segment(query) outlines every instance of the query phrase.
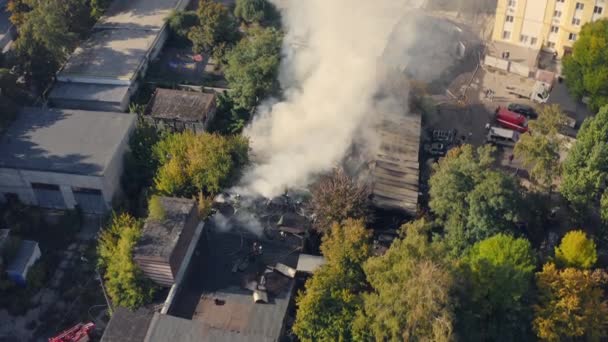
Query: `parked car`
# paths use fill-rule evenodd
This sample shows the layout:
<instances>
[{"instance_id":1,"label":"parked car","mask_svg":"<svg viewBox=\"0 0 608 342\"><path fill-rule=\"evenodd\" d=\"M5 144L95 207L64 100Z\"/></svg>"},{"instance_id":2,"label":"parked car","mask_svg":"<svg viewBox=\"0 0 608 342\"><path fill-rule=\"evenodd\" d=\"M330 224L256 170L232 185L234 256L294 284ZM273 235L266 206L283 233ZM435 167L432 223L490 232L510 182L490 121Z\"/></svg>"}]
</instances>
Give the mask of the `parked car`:
<instances>
[{"instance_id":1,"label":"parked car","mask_svg":"<svg viewBox=\"0 0 608 342\"><path fill-rule=\"evenodd\" d=\"M527 117L511 111L507 109L502 107L498 107L495 112L496 117L496 121L504 128L514 130L520 133L524 133L528 131Z\"/></svg>"},{"instance_id":2,"label":"parked car","mask_svg":"<svg viewBox=\"0 0 608 342\"><path fill-rule=\"evenodd\" d=\"M539 116L535 110L532 106L524 105L525 104L510 103L507 108L508 110L525 116L529 119L535 119Z\"/></svg>"},{"instance_id":3,"label":"parked car","mask_svg":"<svg viewBox=\"0 0 608 342\"><path fill-rule=\"evenodd\" d=\"M442 143L434 142L436 143L426 144L424 146L424 150L428 153L433 156L443 156L445 155L447 151L446 146Z\"/></svg>"},{"instance_id":4,"label":"parked car","mask_svg":"<svg viewBox=\"0 0 608 342\"><path fill-rule=\"evenodd\" d=\"M452 144L456 135L456 130L454 129L452 130L433 130L432 133L432 141L435 142L439 142L447 144Z\"/></svg>"},{"instance_id":5,"label":"parked car","mask_svg":"<svg viewBox=\"0 0 608 342\"><path fill-rule=\"evenodd\" d=\"M490 127L486 138L486 142L491 144L510 147L514 147L519 139L520 133L516 131L498 127Z\"/></svg>"}]
</instances>

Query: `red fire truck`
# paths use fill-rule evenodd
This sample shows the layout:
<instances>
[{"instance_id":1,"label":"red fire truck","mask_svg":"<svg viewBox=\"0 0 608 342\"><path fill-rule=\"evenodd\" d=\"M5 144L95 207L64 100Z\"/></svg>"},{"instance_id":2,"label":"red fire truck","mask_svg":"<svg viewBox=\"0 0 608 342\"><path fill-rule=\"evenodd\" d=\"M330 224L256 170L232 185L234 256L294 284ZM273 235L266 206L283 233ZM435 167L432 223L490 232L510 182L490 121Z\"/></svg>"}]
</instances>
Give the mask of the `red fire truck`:
<instances>
[{"instance_id":1,"label":"red fire truck","mask_svg":"<svg viewBox=\"0 0 608 342\"><path fill-rule=\"evenodd\" d=\"M507 109L502 107L498 107L495 112L496 117L496 121L503 127L509 129L522 133L528 132L527 118L520 114L510 111Z\"/></svg>"}]
</instances>

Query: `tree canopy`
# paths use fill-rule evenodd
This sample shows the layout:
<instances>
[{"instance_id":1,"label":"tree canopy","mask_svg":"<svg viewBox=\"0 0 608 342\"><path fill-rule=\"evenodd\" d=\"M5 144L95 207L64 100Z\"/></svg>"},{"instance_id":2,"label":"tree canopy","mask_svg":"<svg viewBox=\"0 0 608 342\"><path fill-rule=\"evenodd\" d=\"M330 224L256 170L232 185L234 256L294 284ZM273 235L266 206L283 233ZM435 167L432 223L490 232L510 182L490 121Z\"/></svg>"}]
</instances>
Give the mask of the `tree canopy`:
<instances>
[{"instance_id":1,"label":"tree canopy","mask_svg":"<svg viewBox=\"0 0 608 342\"><path fill-rule=\"evenodd\" d=\"M434 172L430 179L430 208L437 216L439 223L444 225L448 241L454 251L461 251L471 244L498 233L511 229L518 218L518 204L521 199L519 185L515 179L500 172L492 170L491 166L494 161L493 148L485 146L476 150L469 144L449 151L447 156L439 161L434 167Z\"/></svg>"},{"instance_id":2,"label":"tree canopy","mask_svg":"<svg viewBox=\"0 0 608 342\"><path fill-rule=\"evenodd\" d=\"M101 232L98 247L98 264L105 272L105 285L108 293L114 305L134 309L150 301L155 289L143 276L141 271L132 259L133 249L140 237L142 225L140 221L127 214L113 215L112 220L108 227Z\"/></svg>"},{"instance_id":3,"label":"tree canopy","mask_svg":"<svg viewBox=\"0 0 608 342\"><path fill-rule=\"evenodd\" d=\"M604 270L580 270L573 268L568 268L560 270L552 263L544 265L542 272L537 273L536 280L538 291L538 304L534 306L535 316L533 322L534 329L539 339L547 341L560 341L577 339L591 341L599 341L608 335L608 304L603 290L608 282L608 276Z\"/></svg>"},{"instance_id":4,"label":"tree canopy","mask_svg":"<svg viewBox=\"0 0 608 342\"><path fill-rule=\"evenodd\" d=\"M461 279L464 283L460 291L461 305L458 314L463 331L468 331L472 339L499 341L513 341L527 337L531 329L523 322L529 322L529 312L527 301L532 283L534 271L536 267L534 252L529 242L523 238L515 238L509 235L499 234L475 244L462 259ZM476 333L478 338L473 338Z\"/></svg>"},{"instance_id":5,"label":"tree canopy","mask_svg":"<svg viewBox=\"0 0 608 342\"><path fill-rule=\"evenodd\" d=\"M169 27L172 33L177 37L181 39L186 39L190 31L199 21L197 13L193 11L181 11L173 10L166 19Z\"/></svg>"},{"instance_id":6,"label":"tree canopy","mask_svg":"<svg viewBox=\"0 0 608 342\"><path fill-rule=\"evenodd\" d=\"M201 192L208 194L215 194L237 177L241 169L248 161L248 142L246 138L241 136L221 136L217 134L196 134L189 131L181 133L170 134L166 136L154 146L153 152L160 165L154 180L156 190L162 195L191 197Z\"/></svg>"},{"instance_id":7,"label":"tree canopy","mask_svg":"<svg viewBox=\"0 0 608 342\"><path fill-rule=\"evenodd\" d=\"M237 26L236 22L227 8L221 3L210 0L200 0L197 13L198 17L198 23L192 27L187 37L193 42L193 49L195 53L209 52L222 43L233 43L237 38Z\"/></svg>"},{"instance_id":8,"label":"tree canopy","mask_svg":"<svg viewBox=\"0 0 608 342\"><path fill-rule=\"evenodd\" d=\"M551 189L556 178L560 173L560 150L563 143L558 134L561 126L565 123L566 117L557 105L543 107L540 111L538 119L529 121L530 134L522 134L514 149L514 154L530 172L531 178L544 189Z\"/></svg>"},{"instance_id":9,"label":"tree canopy","mask_svg":"<svg viewBox=\"0 0 608 342\"><path fill-rule=\"evenodd\" d=\"M580 99L587 95L590 99L589 105L594 112L608 103L608 21L604 20L592 21L582 27L577 40L574 44L572 54L564 58L563 65L563 71L566 79L566 83L572 93Z\"/></svg>"},{"instance_id":10,"label":"tree canopy","mask_svg":"<svg viewBox=\"0 0 608 342\"><path fill-rule=\"evenodd\" d=\"M330 232L323 237L321 250L326 259L326 264L316 271L310 279L305 283L305 291L297 295L296 304L298 308L293 330L301 341L352 341L352 327L356 312L361 308L361 299L359 294L365 287L365 277L362 267L364 261L370 256L371 248L369 241L370 236L364 225L363 221L347 220L340 224L334 224Z\"/></svg>"},{"instance_id":11,"label":"tree canopy","mask_svg":"<svg viewBox=\"0 0 608 342\"><path fill-rule=\"evenodd\" d=\"M560 192L571 204L579 214L585 214L591 208L598 205L604 191L604 185L608 178L608 139L608 106L602 108L596 116L586 119L577 135L577 139L568 154L563 164L563 174Z\"/></svg>"},{"instance_id":12,"label":"tree canopy","mask_svg":"<svg viewBox=\"0 0 608 342\"><path fill-rule=\"evenodd\" d=\"M582 230L575 230L567 233L562 239L560 245L555 248L555 257L558 264L563 266L584 269L591 268L597 260L597 254L595 242L587 237L587 236Z\"/></svg>"},{"instance_id":13,"label":"tree canopy","mask_svg":"<svg viewBox=\"0 0 608 342\"><path fill-rule=\"evenodd\" d=\"M312 188L312 193L311 206L315 216L315 227L320 231L325 231L332 227L332 223L339 223L348 218L357 219L367 219L368 211L368 189L356 183L341 169L335 169L331 174L323 176Z\"/></svg>"},{"instance_id":14,"label":"tree canopy","mask_svg":"<svg viewBox=\"0 0 608 342\"><path fill-rule=\"evenodd\" d=\"M364 264L365 273L373 291L363 294L363 308L358 314L355 325L355 336L361 340L392 341L451 341L453 337L453 307L450 294L454 281L447 267L442 262L440 246L430 241L430 225L426 220L422 219L403 226L404 238L395 240L385 255L371 258Z\"/></svg>"},{"instance_id":15,"label":"tree canopy","mask_svg":"<svg viewBox=\"0 0 608 342\"><path fill-rule=\"evenodd\" d=\"M236 17L250 23L253 22L261 22L264 18L267 7L269 5L266 0L236 0L235 10L234 13Z\"/></svg>"},{"instance_id":16,"label":"tree canopy","mask_svg":"<svg viewBox=\"0 0 608 342\"><path fill-rule=\"evenodd\" d=\"M278 69L280 62L280 55L282 40L282 34L274 28L253 28L248 31L248 36L240 41L226 56L227 63L225 71L225 75L230 85L230 95L237 107L252 110L261 100L278 87L277 81Z\"/></svg>"}]
</instances>

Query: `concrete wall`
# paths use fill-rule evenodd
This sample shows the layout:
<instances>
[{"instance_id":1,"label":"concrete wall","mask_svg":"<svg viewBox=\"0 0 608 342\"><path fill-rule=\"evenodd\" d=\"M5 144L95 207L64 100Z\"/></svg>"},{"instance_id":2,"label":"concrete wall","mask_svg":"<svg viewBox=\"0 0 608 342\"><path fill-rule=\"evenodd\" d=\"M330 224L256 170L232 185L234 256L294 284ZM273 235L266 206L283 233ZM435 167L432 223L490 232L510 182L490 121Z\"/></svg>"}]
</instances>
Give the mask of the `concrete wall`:
<instances>
[{"instance_id":1,"label":"concrete wall","mask_svg":"<svg viewBox=\"0 0 608 342\"><path fill-rule=\"evenodd\" d=\"M101 190L105 197L102 177L77 175L60 173L0 168L0 195L13 193L18 195L19 199L26 204L34 205L38 205L38 201L31 186L32 183L40 183L58 185L60 188L67 208L73 208L76 204L72 191L72 187L95 189ZM0 196L0 201L5 201L4 196Z\"/></svg>"},{"instance_id":2,"label":"concrete wall","mask_svg":"<svg viewBox=\"0 0 608 342\"><path fill-rule=\"evenodd\" d=\"M104 189L103 194L107 203L111 203L115 198L117 196L121 196L121 177L123 173L124 165L124 157L129 148L129 139L133 130L135 129L136 121L134 121L128 132L124 137L113 156L104 173L104 177L103 181Z\"/></svg>"},{"instance_id":3,"label":"concrete wall","mask_svg":"<svg viewBox=\"0 0 608 342\"><path fill-rule=\"evenodd\" d=\"M511 62L509 67L509 71L512 73L525 77L529 77L531 72L530 68L526 65L524 64Z\"/></svg>"},{"instance_id":4,"label":"concrete wall","mask_svg":"<svg viewBox=\"0 0 608 342\"><path fill-rule=\"evenodd\" d=\"M484 64L501 70L508 71L509 69L509 61L499 58L488 55L487 54L484 60Z\"/></svg>"}]
</instances>

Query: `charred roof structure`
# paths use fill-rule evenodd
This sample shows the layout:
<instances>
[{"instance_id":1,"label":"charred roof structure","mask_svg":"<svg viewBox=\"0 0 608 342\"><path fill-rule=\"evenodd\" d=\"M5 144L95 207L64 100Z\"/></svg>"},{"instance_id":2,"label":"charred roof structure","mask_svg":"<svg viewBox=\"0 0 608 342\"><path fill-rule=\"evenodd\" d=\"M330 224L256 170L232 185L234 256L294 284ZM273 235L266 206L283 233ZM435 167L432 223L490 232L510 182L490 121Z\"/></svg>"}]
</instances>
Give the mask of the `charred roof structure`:
<instances>
[{"instance_id":1,"label":"charred roof structure","mask_svg":"<svg viewBox=\"0 0 608 342\"><path fill-rule=\"evenodd\" d=\"M148 218L144 224L142 236L134 250L134 260L140 267L145 275L160 285L169 287L173 284L194 233L199 222L196 201L190 199L159 197L160 202L164 210L164 218L160 220Z\"/></svg>"},{"instance_id":2,"label":"charred roof structure","mask_svg":"<svg viewBox=\"0 0 608 342\"><path fill-rule=\"evenodd\" d=\"M220 195L215 204L216 214L205 223L204 233L198 243L187 274L179 291L173 300L166 314L158 313L135 316L128 312L115 314L104 335L102 342L119 341L115 338L123 331L127 337L120 341L137 342L240 342L251 341L272 342L281 340L289 320L289 309L295 293L295 274L309 222L299 211L300 201L286 195L273 200L240 200L239 196ZM141 334L140 329L133 327L148 320L145 334ZM160 234L147 232L148 238L154 238ZM187 211L178 204L181 215ZM158 254L158 248L151 248L152 254ZM132 326L126 322L135 320ZM159 241L170 241L164 237ZM150 230L150 223L145 224ZM157 226L152 231L160 230Z\"/></svg>"},{"instance_id":3,"label":"charred roof structure","mask_svg":"<svg viewBox=\"0 0 608 342\"><path fill-rule=\"evenodd\" d=\"M197 132L202 132L206 130L216 111L216 97L215 93L209 93L158 88L155 92L147 107L145 114L147 119L157 126L161 126L176 131L181 131L188 129Z\"/></svg>"},{"instance_id":4,"label":"charred roof structure","mask_svg":"<svg viewBox=\"0 0 608 342\"><path fill-rule=\"evenodd\" d=\"M409 115L385 120L377 127L381 142L376 152L375 158L371 166L373 203L379 207L387 209L400 209L411 215L415 215L417 209L419 178L419 154L421 123L421 117L417 115Z\"/></svg>"}]
</instances>

